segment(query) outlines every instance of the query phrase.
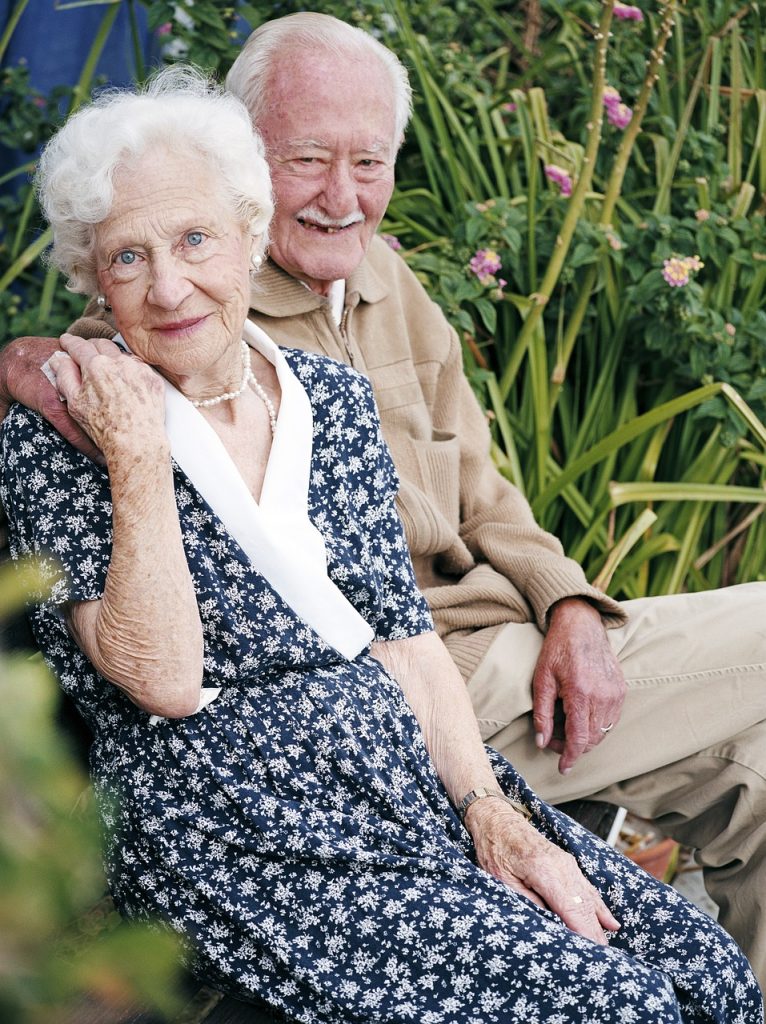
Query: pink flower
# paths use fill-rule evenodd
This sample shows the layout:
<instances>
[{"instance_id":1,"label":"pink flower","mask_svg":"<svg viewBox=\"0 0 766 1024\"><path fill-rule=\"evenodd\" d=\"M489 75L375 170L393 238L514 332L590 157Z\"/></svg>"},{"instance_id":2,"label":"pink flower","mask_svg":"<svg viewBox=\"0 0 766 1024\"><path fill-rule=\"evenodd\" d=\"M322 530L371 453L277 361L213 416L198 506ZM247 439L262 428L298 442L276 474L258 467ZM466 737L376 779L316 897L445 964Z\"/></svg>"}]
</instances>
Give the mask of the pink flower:
<instances>
[{"instance_id":1,"label":"pink flower","mask_svg":"<svg viewBox=\"0 0 766 1024\"><path fill-rule=\"evenodd\" d=\"M469 268L478 277L480 282L484 285L495 283L493 275L501 269L502 265L498 255L493 249L479 249L469 262Z\"/></svg>"},{"instance_id":2,"label":"pink flower","mask_svg":"<svg viewBox=\"0 0 766 1024\"><path fill-rule=\"evenodd\" d=\"M663 260L663 266L662 275L665 281L672 287L683 287L689 283L689 269L685 261L676 257Z\"/></svg>"},{"instance_id":3,"label":"pink flower","mask_svg":"<svg viewBox=\"0 0 766 1024\"><path fill-rule=\"evenodd\" d=\"M564 169L556 165L545 165L544 169L546 175L551 182L558 185L562 196L567 197L571 196L573 188L572 178Z\"/></svg>"},{"instance_id":4,"label":"pink flower","mask_svg":"<svg viewBox=\"0 0 766 1024\"><path fill-rule=\"evenodd\" d=\"M620 238L611 232L607 232L606 237L607 237L607 241L611 249L615 251L619 251L623 248L623 244Z\"/></svg>"},{"instance_id":5,"label":"pink flower","mask_svg":"<svg viewBox=\"0 0 766 1024\"><path fill-rule=\"evenodd\" d=\"M619 3L615 3L613 11L615 17L622 20L633 20L639 22L643 21L643 12L636 6Z\"/></svg>"},{"instance_id":6,"label":"pink flower","mask_svg":"<svg viewBox=\"0 0 766 1024\"><path fill-rule=\"evenodd\" d=\"M623 129L627 127L632 118L632 109L622 102L618 104L610 104L607 108L607 118L610 124L618 128Z\"/></svg>"},{"instance_id":7,"label":"pink flower","mask_svg":"<svg viewBox=\"0 0 766 1024\"><path fill-rule=\"evenodd\" d=\"M736 326L728 321L725 325L724 329L726 333L729 337L734 337L736 333Z\"/></svg>"},{"instance_id":8,"label":"pink flower","mask_svg":"<svg viewBox=\"0 0 766 1024\"><path fill-rule=\"evenodd\" d=\"M502 105L501 109L505 112L510 113L514 113L517 109L517 105L513 102L509 102Z\"/></svg>"},{"instance_id":9,"label":"pink flower","mask_svg":"<svg viewBox=\"0 0 766 1024\"><path fill-rule=\"evenodd\" d=\"M663 261L662 277L672 287L683 287L689 283L691 273L703 268L704 264L697 255L690 257L680 257L674 256Z\"/></svg>"},{"instance_id":10,"label":"pink flower","mask_svg":"<svg viewBox=\"0 0 766 1024\"><path fill-rule=\"evenodd\" d=\"M392 250L396 251L401 249L402 245L398 238L391 234L382 233L381 237Z\"/></svg>"},{"instance_id":11,"label":"pink flower","mask_svg":"<svg viewBox=\"0 0 766 1024\"><path fill-rule=\"evenodd\" d=\"M157 27L156 33L158 36L162 36L169 35L172 30L172 22L166 22Z\"/></svg>"},{"instance_id":12,"label":"pink flower","mask_svg":"<svg viewBox=\"0 0 766 1024\"><path fill-rule=\"evenodd\" d=\"M618 105L622 102L619 91L615 87L609 86L605 86L603 94L603 103L605 107L609 108L613 106Z\"/></svg>"},{"instance_id":13,"label":"pink flower","mask_svg":"<svg viewBox=\"0 0 766 1024\"><path fill-rule=\"evenodd\" d=\"M710 213L707 209L701 208L695 211L695 218L701 223L706 222L710 217Z\"/></svg>"}]
</instances>

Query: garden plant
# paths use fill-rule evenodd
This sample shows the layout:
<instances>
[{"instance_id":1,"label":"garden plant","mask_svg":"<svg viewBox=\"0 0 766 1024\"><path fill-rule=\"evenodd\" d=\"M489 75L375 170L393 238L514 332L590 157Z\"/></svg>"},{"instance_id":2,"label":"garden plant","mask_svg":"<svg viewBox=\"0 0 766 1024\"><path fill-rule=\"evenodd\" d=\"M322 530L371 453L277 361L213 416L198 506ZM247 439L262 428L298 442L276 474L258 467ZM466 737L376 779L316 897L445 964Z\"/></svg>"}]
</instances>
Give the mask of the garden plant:
<instances>
[{"instance_id":1,"label":"garden plant","mask_svg":"<svg viewBox=\"0 0 766 1024\"><path fill-rule=\"evenodd\" d=\"M448 6L424 0L368 0L362 3L316 1L312 6L370 30L401 56L410 69L415 101L414 117L398 161L397 185L382 232L426 286L461 336L469 379L488 414L497 466L528 498L539 520L596 581L618 598L701 589L766 578L766 79L766 26L760 3L729 0L644 0L630 5L607 0L459 0ZM28 67L2 61L29 0L18 0L0 38L0 344L26 333L58 334L80 313L82 302L40 258L48 242L29 180L40 144L102 82L95 70L120 8L127 13L136 79L151 70L136 16L144 6L155 43L166 61L183 58L224 76L249 31L265 20L303 7L295 3L105 2L100 26L84 51L81 77L42 96L30 88ZM23 998L52 999L42 981L23 992L0 978L0 1011L7 1020L26 1020ZM15 665L4 680L5 689L26 685L26 668ZM66 22L68 3L49 17Z\"/></svg>"}]
</instances>

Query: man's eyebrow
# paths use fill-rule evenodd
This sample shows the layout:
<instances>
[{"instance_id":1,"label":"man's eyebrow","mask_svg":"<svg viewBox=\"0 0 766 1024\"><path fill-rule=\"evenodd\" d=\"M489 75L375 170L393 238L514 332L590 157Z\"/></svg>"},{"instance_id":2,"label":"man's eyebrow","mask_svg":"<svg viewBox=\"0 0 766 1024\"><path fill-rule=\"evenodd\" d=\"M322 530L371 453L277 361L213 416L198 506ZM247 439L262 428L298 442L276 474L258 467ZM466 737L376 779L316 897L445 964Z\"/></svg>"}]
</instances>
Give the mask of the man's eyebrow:
<instances>
[{"instance_id":1,"label":"man's eyebrow","mask_svg":"<svg viewBox=\"0 0 766 1024\"><path fill-rule=\"evenodd\" d=\"M293 149L310 148L324 150L332 150L332 144L326 140L313 138L293 138L284 140L280 148L283 150L288 149ZM391 146L390 140L376 139L368 144L359 146L354 152L359 153L364 153L377 154L381 152L390 150Z\"/></svg>"},{"instance_id":2,"label":"man's eyebrow","mask_svg":"<svg viewBox=\"0 0 766 1024\"><path fill-rule=\"evenodd\" d=\"M284 141L283 146L289 148L300 148L305 147L323 149L329 149L331 145L325 140L310 138L292 138Z\"/></svg>"},{"instance_id":3,"label":"man's eyebrow","mask_svg":"<svg viewBox=\"0 0 766 1024\"><path fill-rule=\"evenodd\" d=\"M391 147L391 140L377 139L368 145L359 147L358 152L367 152L375 154L385 151L389 151Z\"/></svg>"}]
</instances>

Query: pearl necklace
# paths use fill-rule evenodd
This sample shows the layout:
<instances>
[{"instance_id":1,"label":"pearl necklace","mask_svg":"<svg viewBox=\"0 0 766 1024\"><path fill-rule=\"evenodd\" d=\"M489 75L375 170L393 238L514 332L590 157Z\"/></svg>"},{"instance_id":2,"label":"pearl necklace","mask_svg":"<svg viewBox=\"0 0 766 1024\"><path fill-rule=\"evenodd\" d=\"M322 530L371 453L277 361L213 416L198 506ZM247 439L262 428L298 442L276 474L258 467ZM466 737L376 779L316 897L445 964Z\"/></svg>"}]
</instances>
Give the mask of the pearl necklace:
<instances>
[{"instance_id":1,"label":"pearl necklace","mask_svg":"<svg viewBox=\"0 0 766 1024\"><path fill-rule=\"evenodd\" d=\"M208 399L192 400L191 404L196 408L208 408L224 402L233 400L241 396L251 383L253 388L266 407L269 417L272 434L276 431L276 412L273 404L251 369L249 345L242 339L241 344L243 371L240 386L236 391L226 392L218 396Z\"/></svg>"}]
</instances>

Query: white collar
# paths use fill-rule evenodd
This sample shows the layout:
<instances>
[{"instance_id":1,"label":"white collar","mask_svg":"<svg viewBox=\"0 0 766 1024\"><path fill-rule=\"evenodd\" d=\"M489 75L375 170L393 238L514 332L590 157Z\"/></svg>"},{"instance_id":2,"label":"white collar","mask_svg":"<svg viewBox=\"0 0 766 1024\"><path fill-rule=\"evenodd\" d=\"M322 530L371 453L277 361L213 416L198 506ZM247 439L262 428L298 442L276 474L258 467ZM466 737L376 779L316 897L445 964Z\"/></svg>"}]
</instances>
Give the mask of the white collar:
<instances>
[{"instance_id":1,"label":"white collar","mask_svg":"<svg viewBox=\"0 0 766 1024\"><path fill-rule=\"evenodd\" d=\"M313 418L309 397L275 343L257 326L248 320L242 329L245 340L275 366L282 392L276 429L264 479L260 503L256 502L216 432L201 414L175 387L165 380L166 416L165 425L174 458L253 564L280 596L323 640L350 661L374 640L374 631L328 576L324 540L308 517L308 496L312 450Z\"/></svg>"}]
</instances>

